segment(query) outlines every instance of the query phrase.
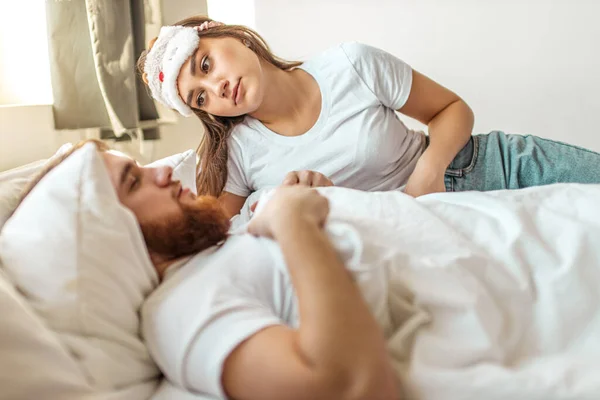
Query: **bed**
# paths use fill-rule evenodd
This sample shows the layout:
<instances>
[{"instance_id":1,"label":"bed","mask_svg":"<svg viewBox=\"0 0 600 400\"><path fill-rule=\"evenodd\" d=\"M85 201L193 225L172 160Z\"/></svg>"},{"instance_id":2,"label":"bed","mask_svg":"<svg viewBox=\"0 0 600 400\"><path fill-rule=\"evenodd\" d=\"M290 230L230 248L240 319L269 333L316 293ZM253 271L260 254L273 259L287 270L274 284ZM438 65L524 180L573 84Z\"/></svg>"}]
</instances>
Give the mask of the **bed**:
<instances>
[{"instance_id":1,"label":"bed","mask_svg":"<svg viewBox=\"0 0 600 400\"><path fill-rule=\"evenodd\" d=\"M420 336L408 360L404 344L407 337L400 331L390 337L390 348L395 348L398 370L411 368L412 379L407 381L423 399L503 399L507 398L596 400L600 391L598 364L600 357L600 299L597 288L600 277L600 214L597 210L600 185L559 185L540 189L487 194L476 196L465 193L426 196L415 202L400 195L395 198L366 196L355 190L353 206L340 218L366 222L378 214L384 228L365 233L375 247L386 241L394 244L387 247L405 268L399 269L398 282L430 288L419 301L442 322L429 327L426 335ZM48 327L45 309L16 290L13 284L23 279L12 267L12 277L8 280L0 266L0 305L4 314L0 326L0 370L10 372L0 375L1 399L94 399L211 400L205 396L188 392L165 381L139 340L92 364L86 363L85 350L63 326ZM79 196L107 185L93 173L98 162L96 150L85 152L50 178L69 189L59 201L47 202L45 197L30 200L29 207L34 215L12 248L0 239L0 256L3 261L15 258L15 252L34 257L43 252L39 268L22 265L28 277L36 275L42 267L53 263L52 277L38 293L47 294L63 264L70 262L59 257L70 249L49 234L50 249L27 247L31 234L61 224L62 217L89 224L89 217L105 216L102 212L60 211L74 201L81 207L94 207L93 197ZM41 162L0 174L0 226L4 223L29 175L40 168ZM108 248L100 248L92 259L100 262L121 250L121 257L129 260L138 257L119 246L136 247L134 234L122 236ZM102 218L95 220L101 231L108 231L107 241L128 229L137 222L125 213L110 223L126 224L114 227L103 225ZM133 378L123 384L101 379L107 376L118 380L124 378L111 370L121 356L138 367L125 369ZM194 174L195 159L190 152L167 161ZM248 217L250 200L240 218L239 227ZM106 312L118 314L121 303L115 303ZM90 169L82 172L78 161L89 161ZM139 325L129 324L134 336L139 334ZM388 257L382 252L364 251L376 257ZM119 289L116 285L109 293L118 299ZM448 214L449 206L466 212ZM457 320L444 317L451 314L465 315ZM123 353L132 349L138 351L132 358ZM428 274L447 267L446 274ZM8 225L4 225L0 238L5 238ZM53 207L54 213L46 213L46 207ZM25 285L19 285L21 291L31 289ZM137 305L145 299L140 294ZM108 304L115 299L103 298Z\"/></svg>"}]
</instances>

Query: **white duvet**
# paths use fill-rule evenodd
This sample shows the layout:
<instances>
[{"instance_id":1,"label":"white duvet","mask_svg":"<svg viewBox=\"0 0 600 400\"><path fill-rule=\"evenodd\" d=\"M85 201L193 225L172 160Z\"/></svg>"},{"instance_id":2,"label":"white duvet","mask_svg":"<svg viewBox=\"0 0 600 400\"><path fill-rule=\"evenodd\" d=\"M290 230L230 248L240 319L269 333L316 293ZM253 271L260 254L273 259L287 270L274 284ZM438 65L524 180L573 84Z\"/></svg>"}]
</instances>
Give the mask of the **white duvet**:
<instances>
[{"instance_id":1,"label":"white duvet","mask_svg":"<svg viewBox=\"0 0 600 400\"><path fill-rule=\"evenodd\" d=\"M417 201L399 192L369 193L333 188L320 189L330 199L332 212L328 225L329 233L354 273L368 303L384 329L406 399L446 400L473 399L524 399L529 400L600 399L600 186L570 184L504 192L438 194L421 197Z\"/></svg>"}]
</instances>

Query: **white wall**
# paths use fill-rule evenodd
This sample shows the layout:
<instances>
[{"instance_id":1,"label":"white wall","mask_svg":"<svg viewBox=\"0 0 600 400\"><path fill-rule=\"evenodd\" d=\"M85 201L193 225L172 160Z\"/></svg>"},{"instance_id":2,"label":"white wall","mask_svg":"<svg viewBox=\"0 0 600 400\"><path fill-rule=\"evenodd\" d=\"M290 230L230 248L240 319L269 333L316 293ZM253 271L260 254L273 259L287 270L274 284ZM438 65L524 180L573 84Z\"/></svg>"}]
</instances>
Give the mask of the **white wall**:
<instances>
[{"instance_id":1,"label":"white wall","mask_svg":"<svg viewBox=\"0 0 600 400\"><path fill-rule=\"evenodd\" d=\"M207 0L208 14L212 19L228 24L232 24L243 25L256 30L255 21L256 23L255 12L255 4L254 0Z\"/></svg>"},{"instance_id":2,"label":"white wall","mask_svg":"<svg viewBox=\"0 0 600 400\"><path fill-rule=\"evenodd\" d=\"M595 0L295 0L254 0L256 28L279 55L292 59L301 59L341 41L356 40L380 47L400 57L416 69L456 92L470 104L476 115L475 133L502 130L513 133L532 134L573 143L600 151L600 23L600 1ZM236 0L215 0L221 2Z\"/></svg>"},{"instance_id":3,"label":"white wall","mask_svg":"<svg viewBox=\"0 0 600 400\"><path fill-rule=\"evenodd\" d=\"M600 25L596 22L600 13L600 1L595 0L209 0L209 12L228 23L241 23L253 26L263 35L278 54L291 59L303 59L341 41L356 40L380 47L397 55L417 69L458 93L472 106L476 115L475 133L498 129L515 133L529 133L573 143L600 151L600 71ZM48 156L62 143L85 137L85 132L57 132L53 129L52 115L49 105L17 109L0 107L0 170ZM146 145L145 156L155 158L197 146L202 130L200 123L194 118L179 118L179 123L163 127L163 140L154 146ZM172 23L190 15L206 12L206 2L202 0L163 0L163 20Z\"/></svg>"},{"instance_id":4,"label":"white wall","mask_svg":"<svg viewBox=\"0 0 600 400\"><path fill-rule=\"evenodd\" d=\"M85 138L85 132L64 131L60 132L53 130L53 118L51 105L28 105L26 106L0 106L0 171L8 169L47 157L53 153L61 144L71 141L78 141Z\"/></svg>"}]
</instances>

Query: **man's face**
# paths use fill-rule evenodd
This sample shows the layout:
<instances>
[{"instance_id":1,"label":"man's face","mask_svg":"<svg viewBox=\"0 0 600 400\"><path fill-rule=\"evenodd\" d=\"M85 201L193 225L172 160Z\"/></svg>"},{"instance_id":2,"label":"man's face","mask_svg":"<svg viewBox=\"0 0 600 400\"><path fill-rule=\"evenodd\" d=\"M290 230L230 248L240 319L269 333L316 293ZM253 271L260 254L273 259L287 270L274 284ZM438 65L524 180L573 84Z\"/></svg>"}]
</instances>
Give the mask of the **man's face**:
<instances>
[{"instance_id":1,"label":"man's face","mask_svg":"<svg viewBox=\"0 0 600 400\"><path fill-rule=\"evenodd\" d=\"M225 239L229 226L229 222L216 198L207 196L196 197L188 188L183 188L180 182L172 180L172 169L166 166L153 168L141 167L130 158L110 153L103 153L103 158L108 170L111 181L121 203L132 211L140 224L147 245L151 255L158 256L163 260L169 260L201 251Z\"/></svg>"}]
</instances>

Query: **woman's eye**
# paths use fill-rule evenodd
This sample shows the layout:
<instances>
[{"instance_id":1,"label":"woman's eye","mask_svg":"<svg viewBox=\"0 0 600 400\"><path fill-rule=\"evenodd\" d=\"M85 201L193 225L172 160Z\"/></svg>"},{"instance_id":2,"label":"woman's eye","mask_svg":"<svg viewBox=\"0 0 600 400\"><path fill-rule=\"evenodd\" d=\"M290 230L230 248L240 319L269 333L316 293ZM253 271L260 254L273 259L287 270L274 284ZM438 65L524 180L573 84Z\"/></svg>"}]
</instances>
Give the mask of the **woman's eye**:
<instances>
[{"instance_id":1,"label":"woman's eye","mask_svg":"<svg viewBox=\"0 0 600 400\"><path fill-rule=\"evenodd\" d=\"M203 72L207 73L209 71L211 64L210 66L210 61L207 56L202 59L201 66L201 68Z\"/></svg>"},{"instance_id":2,"label":"woman's eye","mask_svg":"<svg viewBox=\"0 0 600 400\"><path fill-rule=\"evenodd\" d=\"M197 105L198 107L202 107L204 105L205 101L205 92L202 92L198 95L197 100Z\"/></svg>"}]
</instances>

